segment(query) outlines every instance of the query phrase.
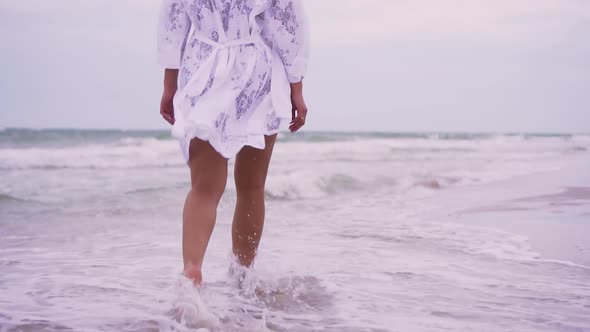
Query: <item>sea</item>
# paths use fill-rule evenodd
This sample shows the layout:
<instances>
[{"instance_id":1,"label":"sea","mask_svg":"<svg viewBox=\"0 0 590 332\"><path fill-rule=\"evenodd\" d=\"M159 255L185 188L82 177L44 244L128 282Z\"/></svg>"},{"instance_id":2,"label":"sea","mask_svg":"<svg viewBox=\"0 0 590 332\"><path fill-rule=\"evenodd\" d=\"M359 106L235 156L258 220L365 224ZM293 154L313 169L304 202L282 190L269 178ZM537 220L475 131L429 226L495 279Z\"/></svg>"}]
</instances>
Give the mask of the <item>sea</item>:
<instances>
[{"instance_id":1,"label":"sea","mask_svg":"<svg viewBox=\"0 0 590 332\"><path fill-rule=\"evenodd\" d=\"M385 133L327 132L279 133L266 186L267 218L259 255L252 271L240 271L231 255L231 223L236 196L231 160L227 188L218 209L218 221L204 262L204 285L197 290L182 276L181 235L182 206L190 186L189 173L179 147L167 130L141 130L6 129L0 129L0 331L296 331L356 332L497 331L532 332L554 331L581 332L590 330L590 134L462 133Z\"/></svg>"}]
</instances>

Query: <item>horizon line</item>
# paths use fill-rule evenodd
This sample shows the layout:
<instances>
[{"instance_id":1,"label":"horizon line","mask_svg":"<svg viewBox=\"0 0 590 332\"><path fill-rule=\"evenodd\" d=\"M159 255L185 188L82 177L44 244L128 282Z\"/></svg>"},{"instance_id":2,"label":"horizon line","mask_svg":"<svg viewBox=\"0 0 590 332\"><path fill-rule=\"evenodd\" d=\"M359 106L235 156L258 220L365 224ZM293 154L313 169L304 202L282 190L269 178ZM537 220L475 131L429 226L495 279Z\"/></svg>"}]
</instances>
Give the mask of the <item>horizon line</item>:
<instances>
[{"instance_id":1,"label":"horizon line","mask_svg":"<svg viewBox=\"0 0 590 332\"><path fill-rule=\"evenodd\" d=\"M315 133L351 134L469 134L492 135L590 135L590 132L576 132L554 131L486 131L464 130L375 130L352 130L348 129L330 130L314 129L312 130L303 130L295 134ZM154 128L126 128L106 127L98 128L52 127L18 127L0 127L0 133L9 130L51 131L49 130L64 131L111 131L130 132L153 131L163 132L170 131L172 129ZM286 129L280 133L289 133Z\"/></svg>"}]
</instances>

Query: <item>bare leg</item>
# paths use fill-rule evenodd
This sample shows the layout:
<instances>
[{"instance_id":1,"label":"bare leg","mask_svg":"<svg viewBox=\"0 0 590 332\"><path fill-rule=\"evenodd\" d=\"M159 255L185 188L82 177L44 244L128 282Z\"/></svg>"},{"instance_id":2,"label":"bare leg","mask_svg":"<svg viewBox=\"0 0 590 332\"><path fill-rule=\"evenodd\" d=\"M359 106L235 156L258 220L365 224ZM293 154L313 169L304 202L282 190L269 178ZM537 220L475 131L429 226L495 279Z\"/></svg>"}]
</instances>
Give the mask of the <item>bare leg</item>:
<instances>
[{"instance_id":1,"label":"bare leg","mask_svg":"<svg viewBox=\"0 0 590 332\"><path fill-rule=\"evenodd\" d=\"M197 139L193 139L190 144L189 152L190 158L189 162L192 187L186 198L183 214L183 246L184 274L198 285L202 282L202 275L201 271L204 256L215 224L218 204L225 189L227 178L227 160L211 147L210 143Z\"/></svg>"},{"instance_id":2,"label":"bare leg","mask_svg":"<svg viewBox=\"0 0 590 332\"><path fill-rule=\"evenodd\" d=\"M264 189L269 166L274 144L276 140L276 135L265 137L266 143L265 149L261 150L250 147L244 147L238 154L236 158L235 169L234 173L237 192L237 199L232 228L233 252L242 266L250 267L254 261L261 237L263 229L265 214Z\"/></svg>"}]
</instances>

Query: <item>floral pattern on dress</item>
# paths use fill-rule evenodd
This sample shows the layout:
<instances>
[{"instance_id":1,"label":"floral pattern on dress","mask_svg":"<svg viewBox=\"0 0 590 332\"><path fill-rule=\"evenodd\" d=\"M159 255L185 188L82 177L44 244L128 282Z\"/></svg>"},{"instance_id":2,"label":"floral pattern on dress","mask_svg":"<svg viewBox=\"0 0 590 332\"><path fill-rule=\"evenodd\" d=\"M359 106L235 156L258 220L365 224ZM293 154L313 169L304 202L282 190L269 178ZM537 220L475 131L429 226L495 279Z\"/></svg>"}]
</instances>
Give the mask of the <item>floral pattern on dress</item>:
<instances>
[{"instance_id":1,"label":"floral pattern on dress","mask_svg":"<svg viewBox=\"0 0 590 332\"><path fill-rule=\"evenodd\" d=\"M285 80L281 87L288 86L288 82L299 82L305 73L308 59L308 36L306 22L301 0L163 0L159 25L158 46L159 63L165 68L179 69L178 90L174 101L176 122L173 129L173 135L182 141L184 156L188 161L187 141L196 137L208 140L216 150L226 157L232 157L246 144L260 148L260 136L277 133L281 124L289 121L291 111L281 104L280 110L274 100L288 98L289 91L286 87L276 92L277 80ZM277 70L285 71L282 75L277 75ZM280 59L280 67L275 59Z\"/></svg>"}]
</instances>

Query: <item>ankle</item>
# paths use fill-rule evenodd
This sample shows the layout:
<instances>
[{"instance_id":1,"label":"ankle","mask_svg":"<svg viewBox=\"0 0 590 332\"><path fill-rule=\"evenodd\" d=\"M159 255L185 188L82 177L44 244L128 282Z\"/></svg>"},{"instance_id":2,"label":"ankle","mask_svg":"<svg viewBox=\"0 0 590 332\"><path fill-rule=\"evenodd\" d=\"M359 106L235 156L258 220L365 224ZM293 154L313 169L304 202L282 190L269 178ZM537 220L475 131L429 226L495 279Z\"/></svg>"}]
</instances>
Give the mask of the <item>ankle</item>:
<instances>
[{"instance_id":1,"label":"ankle","mask_svg":"<svg viewBox=\"0 0 590 332\"><path fill-rule=\"evenodd\" d=\"M251 253L246 254L245 252L234 248L233 251L234 257L233 255L234 262L243 268L249 269L247 268L249 268L253 265L254 259L256 255Z\"/></svg>"},{"instance_id":2,"label":"ankle","mask_svg":"<svg viewBox=\"0 0 590 332\"><path fill-rule=\"evenodd\" d=\"M201 268L193 264L187 263L189 264L186 264L183 272L184 276L190 280L197 286L201 284L203 279L202 274Z\"/></svg>"}]
</instances>

